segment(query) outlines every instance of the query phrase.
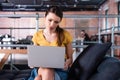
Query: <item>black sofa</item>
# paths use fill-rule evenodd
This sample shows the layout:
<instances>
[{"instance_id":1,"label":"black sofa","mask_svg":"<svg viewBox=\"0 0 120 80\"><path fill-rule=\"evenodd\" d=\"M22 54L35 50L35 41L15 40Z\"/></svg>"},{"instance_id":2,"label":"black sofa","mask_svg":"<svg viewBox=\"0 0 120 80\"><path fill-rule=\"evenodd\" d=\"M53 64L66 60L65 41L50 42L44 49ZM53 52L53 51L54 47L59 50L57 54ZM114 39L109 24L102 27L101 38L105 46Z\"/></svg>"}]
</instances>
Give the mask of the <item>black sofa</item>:
<instances>
[{"instance_id":1,"label":"black sofa","mask_svg":"<svg viewBox=\"0 0 120 80\"><path fill-rule=\"evenodd\" d=\"M106 54L108 51L109 50L110 50L112 43L96 43L98 44L93 44L88 46L88 47L83 50L83 51L77 58L74 62L70 69L68 73L68 79L66 80L119 80L120 78L120 60L114 57L106 56Z\"/></svg>"},{"instance_id":2,"label":"black sofa","mask_svg":"<svg viewBox=\"0 0 120 80\"><path fill-rule=\"evenodd\" d=\"M6 69L0 71L0 80L28 80L28 79L31 75L31 73L32 69L27 69L18 71L14 70L4 70Z\"/></svg>"}]
</instances>

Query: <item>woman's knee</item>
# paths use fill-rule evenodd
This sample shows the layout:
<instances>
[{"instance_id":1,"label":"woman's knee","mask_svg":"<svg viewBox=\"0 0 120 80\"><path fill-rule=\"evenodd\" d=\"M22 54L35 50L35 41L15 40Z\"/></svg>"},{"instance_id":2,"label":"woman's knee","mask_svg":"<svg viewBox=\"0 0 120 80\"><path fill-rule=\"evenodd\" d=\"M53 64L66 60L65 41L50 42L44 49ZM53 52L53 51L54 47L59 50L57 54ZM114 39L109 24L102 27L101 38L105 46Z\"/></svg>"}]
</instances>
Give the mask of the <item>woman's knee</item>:
<instances>
[{"instance_id":1,"label":"woman's knee","mask_svg":"<svg viewBox=\"0 0 120 80\"><path fill-rule=\"evenodd\" d=\"M54 69L46 68L39 68L38 71L38 75L43 75L41 74L48 75L54 75Z\"/></svg>"},{"instance_id":2,"label":"woman's knee","mask_svg":"<svg viewBox=\"0 0 120 80\"><path fill-rule=\"evenodd\" d=\"M36 76L34 80L42 80L41 76L37 75L39 76Z\"/></svg>"},{"instance_id":3,"label":"woman's knee","mask_svg":"<svg viewBox=\"0 0 120 80\"><path fill-rule=\"evenodd\" d=\"M45 80L54 80L54 74L55 76L54 69L46 68L40 68L38 71L38 75L41 76L42 79Z\"/></svg>"}]
</instances>

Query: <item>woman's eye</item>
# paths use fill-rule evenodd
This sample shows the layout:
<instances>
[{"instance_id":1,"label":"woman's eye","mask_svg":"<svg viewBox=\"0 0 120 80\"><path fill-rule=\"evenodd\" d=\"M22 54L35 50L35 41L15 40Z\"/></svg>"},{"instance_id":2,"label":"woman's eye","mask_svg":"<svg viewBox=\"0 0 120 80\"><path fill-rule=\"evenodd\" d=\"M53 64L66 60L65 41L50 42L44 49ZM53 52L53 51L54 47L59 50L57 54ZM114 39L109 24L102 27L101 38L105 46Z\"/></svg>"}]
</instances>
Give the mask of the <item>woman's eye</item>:
<instances>
[{"instance_id":1,"label":"woman's eye","mask_svg":"<svg viewBox=\"0 0 120 80\"><path fill-rule=\"evenodd\" d=\"M49 19L49 23L50 22L53 20Z\"/></svg>"},{"instance_id":2,"label":"woman's eye","mask_svg":"<svg viewBox=\"0 0 120 80\"><path fill-rule=\"evenodd\" d=\"M54 22L57 24L60 22L56 21Z\"/></svg>"}]
</instances>

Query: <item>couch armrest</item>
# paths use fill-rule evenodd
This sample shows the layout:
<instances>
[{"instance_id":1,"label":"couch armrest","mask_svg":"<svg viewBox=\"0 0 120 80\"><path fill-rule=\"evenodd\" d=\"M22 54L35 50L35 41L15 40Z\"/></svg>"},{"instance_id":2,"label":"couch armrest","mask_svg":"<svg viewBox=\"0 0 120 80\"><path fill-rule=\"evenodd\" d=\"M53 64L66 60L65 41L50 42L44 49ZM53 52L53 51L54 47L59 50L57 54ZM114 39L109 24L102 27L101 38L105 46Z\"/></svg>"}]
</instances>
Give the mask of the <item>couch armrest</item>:
<instances>
[{"instance_id":1,"label":"couch armrest","mask_svg":"<svg viewBox=\"0 0 120 80\"><path fill-rule=\"evenodd\" d=\"M88 80L116 80L120 79L120 60L116 58L112 57L105 57L101 63L98 67L96 73Z\"/></svg>"}]
</instances>

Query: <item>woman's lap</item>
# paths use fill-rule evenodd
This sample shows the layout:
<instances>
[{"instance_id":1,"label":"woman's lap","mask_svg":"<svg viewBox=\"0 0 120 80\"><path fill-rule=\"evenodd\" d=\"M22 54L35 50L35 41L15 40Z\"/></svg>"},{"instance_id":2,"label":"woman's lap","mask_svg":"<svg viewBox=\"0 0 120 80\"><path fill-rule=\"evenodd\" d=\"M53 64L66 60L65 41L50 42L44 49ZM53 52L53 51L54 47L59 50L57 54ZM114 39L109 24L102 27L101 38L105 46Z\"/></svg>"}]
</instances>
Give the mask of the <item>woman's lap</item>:
<instances>
[{"instance_id":1,"label":"woman's lap","mask_svg":"<svg viewBox=\"0 0 120 80\"><path fill-rule=\"evenodd\" d=\"M55 80L67 80L68 72L68 70L59 69L55 69ZM27 80L34 80L34 79L38 74L37 75L37 70L38 69L34 68L31 73L31 75L29 79Z\"/></svg>"}]
</instances>

